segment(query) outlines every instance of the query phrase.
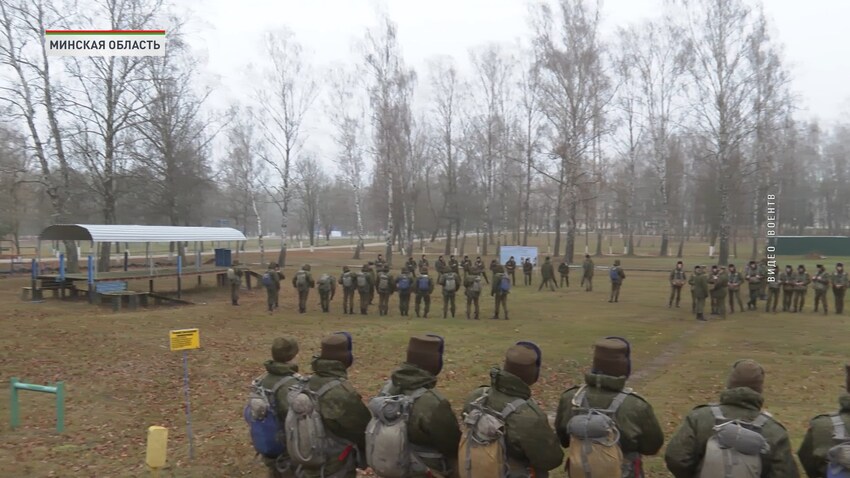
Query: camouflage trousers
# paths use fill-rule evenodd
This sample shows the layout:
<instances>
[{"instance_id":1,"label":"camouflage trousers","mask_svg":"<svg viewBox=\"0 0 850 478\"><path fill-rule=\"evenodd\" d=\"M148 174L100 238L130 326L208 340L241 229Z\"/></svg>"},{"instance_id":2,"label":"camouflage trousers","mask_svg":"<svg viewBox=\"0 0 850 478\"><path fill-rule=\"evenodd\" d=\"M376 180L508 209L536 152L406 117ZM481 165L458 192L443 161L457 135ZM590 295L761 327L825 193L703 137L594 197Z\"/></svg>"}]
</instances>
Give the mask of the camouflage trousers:
<instances>
[{"instance_id":1,"label":"camouflage trousers","mask_svg":"<svg viewBox=\"0 0 850 478\"><path fill-rule=\"evenodd\" d=\"M300 314L306 312L308 296L309 296L309 289L303 290L298 290L299 305L298 305Z\"/></svg>"},{"instance_id":2,"label":"camouflage trousers","mask_svg":"<svg viewBox=\"0 0 850 478\"><path fill-rule=\"evenodd\" d=\"M431 300L430 294L416 294L415 304L415 308L416 316L420 318L420 304L424 301L424 313L423 315L426 319L430 310L430 306Z\"/></svg>"},{"instance_id":3,"label":"camouflage trousers","mask_svg":"<svg viewBox=\"0 0 850 478\"><path fill-rule=\"evenodd\" d=\"M371 302L371 295L374 292L368 291L359 291L359 303L360 311L362 315L366 315L368 312L368 307Z\"/></svg>"},{"instance_id":4,"label":"camouflage trousers","mask_svg":"<svg viewBox=\"0 0 850 478\"><path fill-rule=\"evenodd\" d=\"M388 313L389 305L390 293L379 293L379 316L386 316Z\"/></svg>"},{"instance_id":5,"label":"camouflage trousers","mask_svg":"<svg viewBox=\"0 0 850 478\"><path fill-rule=\"evenodd\" d=\"M749 285L749 296L748 307L752 307L754 310L757 306L757 302L760 298L761 290L760 285L755 286Z\"/></svg>"},{"instance_id":6,"label":"camouflage trousers","mask_svg":"<svg viewBox=\"0 0 850 478\"><path fill-rule=\"evenodd\" d=\"M765 312L776 312L777 305L779 300L780 292L780 288L768 288L768 295L766 303L766 307Z\"/></svg>"},{"instance_id":7,"label":"camouflage trousers","mask_svg":"<svg viewBox=\"0 0 850 478\"><path fill-rule=\"evenodd\" d=\"M538 289L538 291L540 291L544 288L548 286L548 288L552 291L554 291L557 286L557 283L554 278L550 277L545 277L542 281Z\"/></svg>"},{"instance_id":8,"label":"camouflage trousers","mask_svg":"<svg viewBox=\"0 0 850 478\"><path fill-rule=\"evenodd\" d=\"M844 298L846 290L845 288L839 288L833 287L833 291L835 303L835 314L843 314Z\"/></svg>"},{"instance_id":9,"label":"camouflage trousers","mask_svg":"<svg viewBox=\"0 0 850 478\"><path fill-rule=\"evenodd\" d=\"M480 295L468 293L466 295L466 318L469 319L474 318L475 320L479 320L479 303Z\"/></svg>"},{"instance_id":10,"label":"camouflage trousers","mask_svg":"<svg viewBox=\"0 0 850 478\"><path fill-rule=\"evenodd\" d=\"M456 310L456 293L452 292L448 293L443 292L443 318L446 318L449 311L450 310L452 318L456 317L455 316Z\"/></svg>"},{"instance_id":11,"label":"camouflage trousers","mask_svg":"<svg viewBox=\"0 0 850 478\"><path fill-rule=\"evenodd\" d=\"M622 284L622 281L611 281L611 292L609 302L618 302L619 295Z\"/></svg>"},{"instance_id":12,"label":"camouflage trousers","mask_svg":"<svg viewBox=\"0 0 850 478\"><path fill-rule=\"evenodd\" d=\"M806 294L807 296L807 290L795 290L794 293L793 304L793 308L794 312L802 312L805 304Z\"/></svg>"},{"instance_id":13,"label":"camouflage trousers","mask_svg":"<svg viewBox=\"0 0 850 478\"><path fill-rule=\"evenodd\" d=\"M782 300L783 304L782 311L787 312L791 311L794 294L794 290L785 288L783 291L783 295Z\"/></svg>"},{"instance_id":14,"label":"camouflage trousers","mask_svg":"<svg viewBox=\"0 0 850 478\"><path fill-rule=\"evenodd\" d=\"M495 312L494 319L500 319L500 308L504 310L505 320L508 320L507 294L501 293L497 293L494 295L495 301Z\"/></svg>"},{"instance_id":15,"label":"camouflage trousers","mask_svg":"<svg viewBox=\"0 0 850 478\"><path fill-rule=\"evenodd\" d=\"M561 274L560 277L560 287L569 287L569 275L567 274Z\"/></svg>"},{"instance_id":16,"label":"camouflage trousers","mask_svg":"<svg viewBox=\"0 0 850 478\"><path fill-rule=\"evenodd\" d=\"M405 293L400 291L399 295L399 311L402 316L408 316L409 312L410 298L411 294L409 291Z\"/></svg>"},{"instance_id":17,"label":"camouflage trousers","mask_svg":"<svg viewBox=\"0 0 850 478\"><path fill-rule=\"evenodd\" d=\"M827 289L826 288L822 289L815 289L814 310L816 312L818 312L819 305L822 305L822 309L825 316L828 312L827 297Z\"/></svg>"},{"instance_id":18,"label":"camouflage trousers","mask_svg":"<svg viewBox=\"0 0 850 478\"><path fill-rule=\"evenodd\" d=\"M672 306L675 302L676 307L678 307L681 299L681 291L683 286L679 285L671 285L671 291L668 306Z\"/></svg>"},{"instance_id":19,"label":"camouflage trousers","mask_svg":"<svg viewBox=\"0 0 850 478\"><path fill-rule=\"evenodd\" d=\"M231 299L232 305L238 305L239 295L239 290L240 286L239 283L232 283L230 284L231 294Z\"/></svg>"},{"instance_id":20,"label":"camouflage trousers","mask_svg":"<svg viewBox=\"0 0 850 478\"><path fill-rule=\"evenodd\" d=\"M588 291L592 291L592 276L584 276L582 279L581 285L585 287L585 291L590 292Z\"/></svg>"},{"instance_id":21,"label":"camouflage trousers","mask_svg":"<svg viewBox=\"0 0 850 478\"><path fill-rule=\"evenodd\" d=\"M730 312L734 313L735 309L735 303L737 302L740 311L743 311L744 309L740 294L740 289L734 289L730 288L728 292L729 292L729 304Z\"/></svg>"},{"instance_id":22,"label":"camouflage trousers","mask_svg":"<svg viewBox=\"0 0 850 478\"><path fill-rule=\"evenodd\" d=\"M332 298L330 291L324 290L319 290L320 305L323 312L329 312L330 302Z\"/></svg>"},{"instance_id":23,"label":"camouflage trousers","mask_svg":"<svg viewBox=\"0 0 850 478\"><path fill-rule=\"evenodd\" d=\"M269 312L272 312L276 306L277 300L277 291L272 287L266 288L267 296L267 307Z\"/></svg>"},{"instance_id":24,"label":"camouflage trousers","mask_svg":"<svg viewBox=\"0 0 850 478\"><path fill-rule=\"evenodd\" d=\"M352 288L347 288L343 287L343 304L344 314L354 314L354 300L355 290Z\"/></svg>"},{"instance_id":25,"label":"camouflage trousers","mask_svg":"<svg viewBox=\"0 0 850 478\"><path fill-rule=\"evenodd\" d=\"M530 273L524 273L524 285L528 286L532 285L532 274Z\"/></svg>"}]
</instances>

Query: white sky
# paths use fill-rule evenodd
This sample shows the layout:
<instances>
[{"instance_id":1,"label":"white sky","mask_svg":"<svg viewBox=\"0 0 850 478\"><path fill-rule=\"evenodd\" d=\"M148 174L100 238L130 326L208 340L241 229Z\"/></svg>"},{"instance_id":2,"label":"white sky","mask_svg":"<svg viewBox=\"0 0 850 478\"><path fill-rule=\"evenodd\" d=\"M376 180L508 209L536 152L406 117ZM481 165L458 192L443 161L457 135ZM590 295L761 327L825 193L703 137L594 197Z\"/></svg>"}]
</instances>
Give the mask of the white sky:
<instances>
[{"instance_id":1,"label":"white sky","mask_svg":"<svg viewBox=\"0 0 850 478\"><path fill-rule=\"evenodd\" d=\"M384 5L399 28L399 38L406 63L416 69L424 87L428 59L438 55L451 55L466 69L470 48L491 42L511 44L529 39L527 4L524 0L386 0L380 3L373 0L193 0L182 5L190 19L186 35L195 52L205 59L205 77L216 90L213 102L218 109L244 97L252 87L245 66L264 62L260 38L264 31L286 25L294 31L298 40L311 55L313 65L321 69L335 62L353 63L360 58L352 53L353 43L362 38L366 28L376 24L378 5ZM836 121L850 110L850 44L846 37L847 20L850 16L850 0L764 0L764 8L774 27L774 34L785 47L787 64L793 77L792 88L799 98L800 117L807 119L816 117L826 122ZM663 0L604 0L605 32L611 33L615 27L659 15ZM315 124L311 143L314 149L324 150L321 126Z\"/></svg>"}]
</instances>

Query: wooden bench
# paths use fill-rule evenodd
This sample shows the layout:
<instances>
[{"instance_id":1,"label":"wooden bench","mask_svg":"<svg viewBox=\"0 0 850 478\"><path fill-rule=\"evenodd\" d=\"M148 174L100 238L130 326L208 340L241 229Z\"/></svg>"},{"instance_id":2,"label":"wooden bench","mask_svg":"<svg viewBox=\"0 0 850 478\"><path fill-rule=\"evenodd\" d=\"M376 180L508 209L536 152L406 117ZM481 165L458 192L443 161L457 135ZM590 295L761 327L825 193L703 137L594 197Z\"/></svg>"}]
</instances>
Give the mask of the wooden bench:
<instances>
[{"instance_id":1,"label":"wooden bench","mask_svg":"<svg viewBox=\"0 0 850 478\"><path fill-rule=\"evenodd\" d=\"M120 291L100 293L98 295L106 298L111 301L112 309L116 312L120 311L125 301L129 310L136 310L140 306L147 307L148 301L147 302L148 292L125 291Z\"/></svg>"},{"instance_id":2,"label":"wooden bench","mask_svg":"<svg viewBox=\"0 0 850 478\"><path fill-rule=\"evenodd\" d=\"M31 300L35 301L42 300L43 297L41 289L29 287L22 287L21 298L22 301L27 301Z\"/></svg>"}]
</instances>

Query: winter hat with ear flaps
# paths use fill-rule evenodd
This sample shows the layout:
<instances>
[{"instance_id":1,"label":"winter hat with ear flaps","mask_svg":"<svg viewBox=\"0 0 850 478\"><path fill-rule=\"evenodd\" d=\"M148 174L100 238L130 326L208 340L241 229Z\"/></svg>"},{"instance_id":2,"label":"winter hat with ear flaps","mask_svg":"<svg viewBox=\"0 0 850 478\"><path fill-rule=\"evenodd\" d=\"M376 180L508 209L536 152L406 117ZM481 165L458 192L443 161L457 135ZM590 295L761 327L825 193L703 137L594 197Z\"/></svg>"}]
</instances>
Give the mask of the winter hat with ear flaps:
<instances>
[{"instance_id":1,"label":"winter hat with ear flaps","mask_svg":"<svg viewBox=\"0 0 850 478\"><path fill-rule=\"evenodd\" d=\"M288 337L279 337L274 340L271 350L272 359L277 362L286 363L291 361L295 358L299 351L299 347L295 338L286 336Z\"/></svg>"},{"instance_id":2,"label":"winter hat with ear flaps","mask_svg":"<svg viewBox=\"0 0 850 478\"><path fill-rule=\"evenodd\" d=\"M343 363L348 369L353 363L353 343L351 334L347 332L337 332L324 337L321 342L321 352L318 358L329 360L335 360Z\"/></svg>"},{"instance_id":3,"label":"winter hat with ear flaps","mask_svg":"<svg viewBox=\"0 0 850 478\"><path fill-rule=\"evenodd\" d=\"M409 339L406 361L436 376L440 373L443 367L444 339L437 335L429 334L427 335L414 336Z\"/></svg>"},{"instance_id":4,"label":"winter hat with ear flaps","mask_svg":"<svg viewBox=\"0 0 850 478\"><path fill-rule=\"evenodd\" d=\"M537 382L539 378L542 360L542 352L538 346L532 342L523 341L518 342L507 350L503 369L508 372L518 377L530 386Z\"/></svg>"},{"instance_id":5,"label":"winter hat with ear flaps","mask_svg":"<svg viewBox=\"0 0 850 478\"><path fill-rule=\"evenodd\" d=\"M592 367L592 372L595 373L617 377L630 376L631 371L630 344L626 339L619 337L607 337L595 343Z\"/></svg>"},{"instance_id":6,"label":"winter hat with ear flaps","mask_svg":"<svg viewBox=\"0 0 850 478\"><path fill-rule=\"evenodd\" d=\"M727 389L742 387L746 387L762 394L765 375L763 367L758 363L752 360L746 359L737 361L733 366L727 381Z\"/></svg>"}]
</instances>

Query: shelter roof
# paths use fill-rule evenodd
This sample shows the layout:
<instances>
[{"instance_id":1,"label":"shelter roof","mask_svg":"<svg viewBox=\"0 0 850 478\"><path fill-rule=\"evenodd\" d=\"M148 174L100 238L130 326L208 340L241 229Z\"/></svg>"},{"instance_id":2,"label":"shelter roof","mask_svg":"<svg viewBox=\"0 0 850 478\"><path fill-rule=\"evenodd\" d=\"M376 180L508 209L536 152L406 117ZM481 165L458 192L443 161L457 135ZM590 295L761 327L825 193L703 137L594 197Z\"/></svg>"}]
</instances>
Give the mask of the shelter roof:
<instances>
[{"instance_id":1,"label":"shelter roof","mask_svg":"<svg viewBox=\"0 0 850 478\"><path fill-rule=\"evenodd\" d=\"M173 226L143 225L101 225L79 224L50 225L40 233L39 240L69 240L103 242L125 242L144 243L148 242L203 241L243 241L247 238L236 229L224 227L195 227Z\"/></svg>"}]
</instances>

